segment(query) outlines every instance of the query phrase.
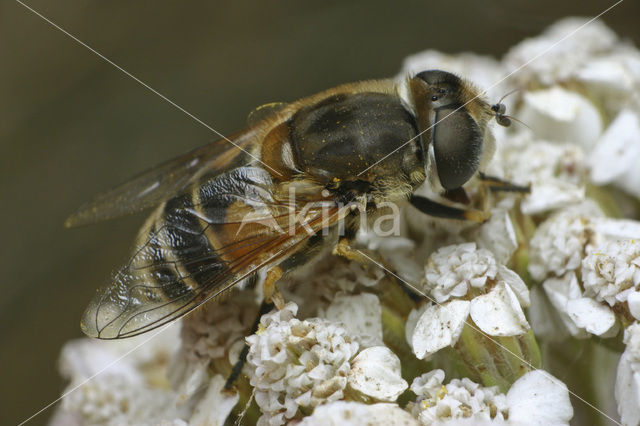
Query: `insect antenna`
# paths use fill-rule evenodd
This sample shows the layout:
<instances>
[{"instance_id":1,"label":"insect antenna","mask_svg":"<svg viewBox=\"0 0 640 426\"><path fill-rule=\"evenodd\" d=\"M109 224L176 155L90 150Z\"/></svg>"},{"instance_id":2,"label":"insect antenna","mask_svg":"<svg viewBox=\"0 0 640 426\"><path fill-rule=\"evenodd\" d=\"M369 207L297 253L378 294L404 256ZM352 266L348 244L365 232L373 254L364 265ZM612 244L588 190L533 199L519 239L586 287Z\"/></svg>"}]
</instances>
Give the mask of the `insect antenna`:
<instances>
[{"instance_id":1,"label":"insect antenna","mask_svg":"<svg viewBox=\"0 0 640 426\"><path fill-rule=\"evenodd\" d=\"M516 88L504 94L499 101L491 106L491 109L494 113L495 118L497 123L502 126L507 127L511 126L511 121L514 120L522 124L530 129L530 127L521 121L511 116L505 114L506 110L506 106L502 102L505 98L513 93L523 89Z\"/></svg>"}]
</instances>

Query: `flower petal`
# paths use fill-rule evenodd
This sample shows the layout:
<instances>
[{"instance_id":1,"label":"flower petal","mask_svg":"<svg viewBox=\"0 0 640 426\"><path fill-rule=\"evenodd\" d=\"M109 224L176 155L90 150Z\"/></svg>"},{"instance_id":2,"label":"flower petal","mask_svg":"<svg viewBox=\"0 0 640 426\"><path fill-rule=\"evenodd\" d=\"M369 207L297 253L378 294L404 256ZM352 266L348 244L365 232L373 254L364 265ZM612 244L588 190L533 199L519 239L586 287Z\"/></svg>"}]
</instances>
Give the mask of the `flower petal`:
<instances>
[{"instance_id":1,"label":"flower petal","mask_svg":"<svg viewBox=\"0 0 640 426\"><path fill-rule=\"evenodd\" d=\"M497 278L501 281L508 285L515 294L522 307L529 307L531 303L530 298L530 293L528 288L522 279L518 274L502 265L498 265L498 271Z\"/></svg>"},{"instance_id":2,"label":"flower petal","mask_svg":"<svg viewBox=\"0 0 640 426\"><path fill-rule=\"evenodd\" d=\"M640 320L640 292L636 291L628 295L627 301L630 313L636 320Z\"/></svg>"},{"instance_id":3,"label":"flower petal","mask_svg":"<svg viewBox=\"0 0 640 426\"><path fill-rule=\"evenodd\" d=\"M424 359L445 347L456 343L464 326L470 310L470 302L462 300L454 300L445 304L429 306L420 317L418 320L411 338L411 345L416 356L420 359Z\"/></svg>"},{"instance_id":4,"label":"flower petal","mask_svg":"<svg viewBox=\"0 0 640 426\"><path fill-rule=\"evenodd\" d=\"M507 211L503 209L493 209L489 220L479 227L476 233L475 238L479 247L491 251L495 256L497 261L503 264L507 263L517 248L518 246L514 229L511 220Z\"/></svg>"},{"instance_id":5,"label":"flower petal","mask_svg":"<svg viewBox=\"0 0 640 426\"><path fill-rule=\"evenodd\" d=\"M347 295L341 294L336 296L323 316L335 322L339 322L343 324L350 334L357 337L362 346L367 347L381 345L383 336L381 316L382 316L382 310L379 299L376 295L369 293L365 293L358 295Z\"/></svg>"},{"instance_id":6,"label":"flower petal","mask_svg":"<svg viewBox=\"0 0 640 426\"><path fill-rule=\"evenodd\" d=\"M351 364L351 370L348 376L348 384L354 389L365 395L381 401L391 402L396 400L400 394L408 388L408 384L401 376L401 367L399 358L385 346L375 346L363 350L355 357Z\"/></svg>"},{"instance_id":7,"label":"flower petal","mask_svg":"<svg viewBox=\"0 0 640 426\"><path fill-rule=\"evenodd\" d=\"M513 384L506 395L509 408L509 420L515 424L538 425L542 426L567 425L573 416L573 410L569 398L568 390L566 385L545 371L535 370L524 375Z\"/></svg>"},{"instance_id":8,"label":"flower petal","mask_svg":"<svg viewBox=\"0 0 640 426\"><path fill-rule=\"evenodd\" d=\"M567 301L567 312L569 316L576 325L590 333L598 336L609 337L617 333L615 314L611 310L611 309L603 304L598 302L593 299L585 297L574 299Z\"/></svg>"},{"instance_id":9,"label":"flower petal","mask_svg":"<svg viewBox=\"0 0 640 426\"><path fill-rule=\"evenodd\" d=\"M636 166L640 158L640 121L636 113L628 109L624 109L618 115L600 138L590 155L588 160L591 167L591 180L595 183L600 185L609 183L621 176L631 168Z\"/></svg>"},{"instance_id":10,"label":"flower petal","mask_svg":"<svg viewBox=\"0 0 640 426\"><path fill-rule=\"evenodd\" d=\"M228 416L239 400L239 393L224 392L225 378L221 375L217 375L212 378L205 394L195 407L192 415L189 421L189 425L194 426L209 426L224 425Z\"/></svg>"},{"instance_id":11,"label":"flower petal","mask_svg":"<svg viewBox=\"0 0 640 426\"><path fill-rule=\"evenodd\" d=\"M588 151L594 146L603 129L602 118L596 107L587 99L580 94L553 85L551 88L525 93L523 98L524 104L519 118L533 128L535 136L540 139L561 142L571 142L582 146Z\"/></svg>"},{"instance_id":12,"label":"flower petal","mask_svg":"<svg viewBox=\"0 0 640 426\"><path fill-rule=\"evenodd\" d=\"M618 404L618 410L622 423L626 425L636 425L640 424L640 390L640 324L636 323L626 328L624 336L624 341L627 346L620 359L617 370L617 374L615 388L615 397Z\"/></svg>"},{"instance_id":13,"label":"flower petal","mask_svg":"<svg viewBox=\"0 0 640 426\"><path fill-rule=\"evenodd\" d=\"M314 410L313 414L303 419L299 424L301 426L363 426L381 424L379 425L400 426L418 426L419 422L413 418L410 414L399 407L395 404L383 403L371 404L349 401L336 401L318 407Z\"/></svg>"},{"instance_id":14,"label":"flower petal","mask_svg":"<svg viewBox=\"0 0 640 426\"><path fill-rule=\"evenodd\" d=\"M516 295L510 287L503 282L499 282L489 293L475 298L471 301L470 312L470 316L479 328L487 334L495 336L511 336L524 334L530 328Z\"/></svg>"},{"instance_id":15,"label":"flower petal","mask_svg":"<svg viewBox=\"0 0 640 426\"><path fill-rule=\"evenodd\" d=\"M543 287L551 303L556 310L570 334L577 338L587 338L589 334L577 326L569 316L567 312L567 304L569 300L581 297L581 291L576 278L575 273L571 272L564 275L560 278L549 278L543 282Z\"/></svg>"}]
</instances>

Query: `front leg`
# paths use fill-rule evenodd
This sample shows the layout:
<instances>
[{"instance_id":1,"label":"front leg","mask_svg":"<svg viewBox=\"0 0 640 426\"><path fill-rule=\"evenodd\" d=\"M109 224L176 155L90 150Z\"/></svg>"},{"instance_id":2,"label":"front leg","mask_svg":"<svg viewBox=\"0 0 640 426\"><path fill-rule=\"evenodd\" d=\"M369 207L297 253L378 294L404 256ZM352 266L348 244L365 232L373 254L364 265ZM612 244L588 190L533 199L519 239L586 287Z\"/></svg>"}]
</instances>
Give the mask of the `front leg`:
<instances>
[{"instance_id":1,"label":"front leg","mask_svg":"<svg viewBox=\"0 0 640 426\"><path fill-rule=\"evenodd\" d=\"M469 221L481 223L489 219L491 212L472 209L462 209L445 205L422 196L416 195L412 195L410 199L410 203L419 210L427 215L436 217Z\"/></svg>"},{"instance_id":2,"label":"front leg","mask_svg":"<svg viewBox=\"0 0 640 426\"><path fill-rule=\"evenodd\" d=\"M525 186L523 185L513 184L515 183L493 176L487 175L481 172L480 171L478 176L483 185L484 185L490 190L496 192L502 191L505 192L518 192L527 194L531 192L531 185L529 184Z\"/></svg>"}]
</instances>

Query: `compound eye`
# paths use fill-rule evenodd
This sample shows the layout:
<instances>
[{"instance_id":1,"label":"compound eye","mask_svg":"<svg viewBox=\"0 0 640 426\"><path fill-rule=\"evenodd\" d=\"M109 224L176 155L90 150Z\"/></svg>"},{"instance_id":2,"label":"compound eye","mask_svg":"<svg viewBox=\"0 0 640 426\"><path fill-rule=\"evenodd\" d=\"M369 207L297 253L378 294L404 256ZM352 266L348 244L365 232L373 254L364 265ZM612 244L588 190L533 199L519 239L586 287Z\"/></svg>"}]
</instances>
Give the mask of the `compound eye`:
<instances>
[{"instance_id":1,"label":"compound eye","mask_svg":"<svg viewBox=\"0 0 640 426\"><path fill-rule=\"evenodd\" d=\"M436 113L436 124L433 130L433 142L437 173L443 187L448 190L459 188L471 178L479 166L482 153L482 134L475 120L465 110L443 109Z\"/></svg>"}]
</instances>

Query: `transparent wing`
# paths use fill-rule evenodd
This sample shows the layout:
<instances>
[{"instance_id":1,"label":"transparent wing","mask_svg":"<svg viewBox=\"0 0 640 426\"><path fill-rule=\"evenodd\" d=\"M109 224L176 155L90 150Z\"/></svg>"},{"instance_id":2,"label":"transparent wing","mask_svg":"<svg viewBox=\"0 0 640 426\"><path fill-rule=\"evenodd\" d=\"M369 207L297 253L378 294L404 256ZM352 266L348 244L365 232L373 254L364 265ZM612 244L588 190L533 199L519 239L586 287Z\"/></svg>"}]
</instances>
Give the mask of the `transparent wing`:
<instances>
[{"instance_id":1,"label":"transparent wing","mask_svg":"<svg viewBox=\"0 0 640 426\"><path fill-rule=\"evenodd\" d=\"M248 149L256 139L256 132L251 128L229 137L238 147L223 139L195 149L174 159L170 160L143 173L129 181L97 196L91 201L82 206L66 220L65 227L74 227L114 218L142 211L155 206L185 189L189 183L205 175L213 176L225 170L247 163L250 159L242 149Z\"/></svg>"},{"instance_id":2,"label":"transparent wing","mask_svg":"<svg viewBox=\"0 0 640 426\"><path fill-rule=\"evenodd\" d=\"M114 277L112 285L99 291L85 312L82 321L82 331L91 336L106 339L130 337L156 328L185 314L206 301L217 298L245 279L269 265L277 263L297 250L311 235L336 222L342 212L336 205L306 208L302 211L275 201L265 192L258 175L265 172L255 168L241 168L246 179L238 183L238 176L224 176L213 180L211 187L191 196L187 194L172 201L156 212L130 261ZM261 212L247 221L242 212L246 210L250 206L250 210Z\"/></svg>"},{"instance_id":3,"label":"transparent wing","mask_svg":"<svg viewBox=\"0 0 640 426\"><path fill-rule=\"evenodd\" d=\"M247 118L247 126L253 126L257 124L261 121L269 118L286 108L288 104L283 102L273 102L264 104L256 108L250 112Z\"/></svg>"}]
</instances>

